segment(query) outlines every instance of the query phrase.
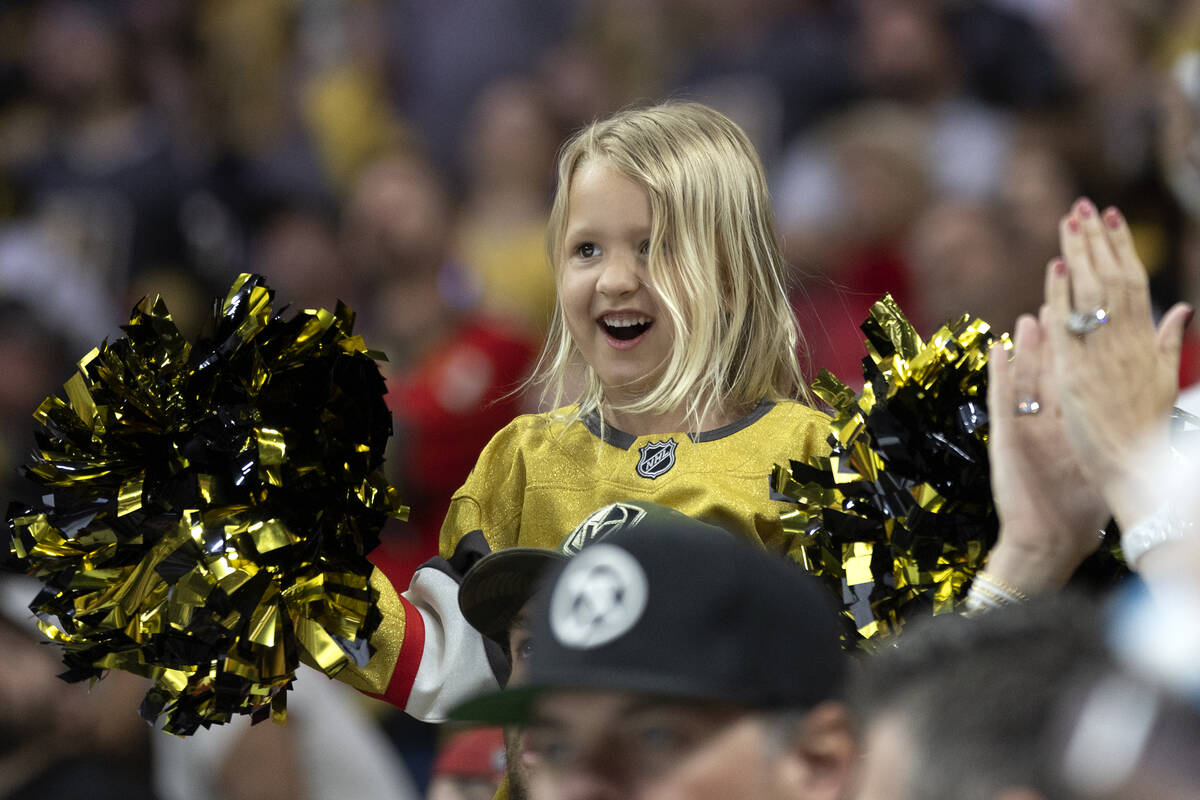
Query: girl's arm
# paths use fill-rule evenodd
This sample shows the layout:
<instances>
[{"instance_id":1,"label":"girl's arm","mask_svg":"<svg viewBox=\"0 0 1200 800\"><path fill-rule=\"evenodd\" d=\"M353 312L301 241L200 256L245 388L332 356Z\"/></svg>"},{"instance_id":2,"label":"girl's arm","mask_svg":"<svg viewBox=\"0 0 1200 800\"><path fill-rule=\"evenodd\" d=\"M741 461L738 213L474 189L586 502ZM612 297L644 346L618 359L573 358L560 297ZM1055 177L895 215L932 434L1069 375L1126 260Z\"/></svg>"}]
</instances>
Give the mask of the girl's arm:
<instances>
[{"instance_id":1,"label":"girl's arm","mask_svg":"<svg viewBox=\"0 0 1200 800\"><path fill-rule=\"evenodd\" d=\"M384 619L370 642L376 651L364 668L347 667L337 677L354 687L388 702L426 722L443 722L449 710L469 698L499 688L497 672L506 668L496 663L497 653L489 653L481 636L465 621L458 606L458 589L463 575L474 562L490 551L480 531L474 531L462 538L450 558L435 557L418 568L404 589L403 577L389 575L377 568L372 575L372 587L379 592L378 607Z\"/></svg>"}]
</instances>

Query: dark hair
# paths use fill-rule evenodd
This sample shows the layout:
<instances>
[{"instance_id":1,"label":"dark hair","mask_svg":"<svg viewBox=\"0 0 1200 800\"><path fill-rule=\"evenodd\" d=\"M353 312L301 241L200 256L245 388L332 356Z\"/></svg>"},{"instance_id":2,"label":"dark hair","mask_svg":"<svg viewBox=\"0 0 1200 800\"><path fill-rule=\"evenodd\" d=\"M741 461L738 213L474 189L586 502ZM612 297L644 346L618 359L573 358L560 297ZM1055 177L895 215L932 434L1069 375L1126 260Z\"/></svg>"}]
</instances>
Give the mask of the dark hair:
<instances>
[{"instance_id":1,"label":"dark hair","mask_svg":"<svg viewBox=\"0 0 1200 800\"><path fill-rule=\"evenodd\" d=\"M1098 671L1108 664L1094 604L1076 596L1067 595L994 611L973 619L950 614L911 627L893 647L868 664L852 694L852 703L863 726L883 717L900 718L913 754L909 793L924 800L988 800L1005 787L1028 787L1053 800L1064 795L1046 743L1054 723L1055 709L1080 672Z\"/></svg>"}]
</instances>

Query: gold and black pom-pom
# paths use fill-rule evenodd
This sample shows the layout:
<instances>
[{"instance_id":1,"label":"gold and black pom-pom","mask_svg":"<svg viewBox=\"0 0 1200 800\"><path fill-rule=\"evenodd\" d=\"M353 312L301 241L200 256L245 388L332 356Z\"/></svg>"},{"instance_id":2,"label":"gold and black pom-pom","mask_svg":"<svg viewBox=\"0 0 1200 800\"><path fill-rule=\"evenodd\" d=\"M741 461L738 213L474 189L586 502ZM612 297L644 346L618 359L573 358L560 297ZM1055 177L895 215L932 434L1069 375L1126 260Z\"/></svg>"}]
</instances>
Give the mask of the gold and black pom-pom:
<instances>
[{"instance_id":1,"label":"gold and black pom-pom","mask_svg":"<svg viewBox=\"0 0 1200 800\"><path fill-rule=\"evenodd\" d=\"M121 669L154 679L140 711L149 720L165 715L165 731L185 735L238 714L283 719L288 689L301 660L332 676L350 661L364 664L379 617L368 581L372 566L366 559L387 516L403 518L408 511L381 475L383 452L392 427L377 358L353 332L353 313L345 307L284 315L273 310L274 293L259 276L241 275L215 310L211 335L191 344L181 335L160 298L142 300L121 337L86 354L61 396L51 396L35 411L37 446L23 472L43 489L44 501L36 508L9 508L10 560L45 585L31 605L43 632L62 646L67 681L100 677L107 669Z\"/></svg>"},{"instance_id":2,"label":"gold and black pom-pom","mask_svg":"<svg viewBox=\"0 0 1200 800\"><path fill-rule=\"evenodd\" d=\"M987 322L965 316L939 329L927 342L923 341L889 295L876 303L862 326L867 338L863 391L857 393L824 371L814 383L814 391L832 409L830 455L808 463L793 462L774 471L773 490L797 506L784 517L784 527L802 540L799 556L807 568L840 600L843 637L848 646L860 646L897 632L909 615L923 611L937 613L953 610L996 538L998 524L991 499L986 441L986 365L993 336Z\"/></svg>"},{"instance_id":3,"label":"gold and black pom-pom","mask_svg":"<svg viewBox=\"0 0 1200 800\"><path fill-rule=\"evenodd\" d=\"M829 456L774 469L773 495L796 505L783 518L783 527L801 542L794 554L839 602L844 644L849 648L869 650L896 634L913 615L955 612L997 538L999 524L992 498L988 452L987 363L995 336L986 322L966 315L940 328L924 342L889 295L874 304L863 326L869 356L863 360L864 388L857 393L824 371L813 384L814 391L832 410ZM1108 587L1128 573L1119 552L1119 532L1111 525L1103 545L1078 568L1071 582L1091 590ZM1011 340L1005 333L999 339L1009 351Z\"/></svg>"}]
</instances>

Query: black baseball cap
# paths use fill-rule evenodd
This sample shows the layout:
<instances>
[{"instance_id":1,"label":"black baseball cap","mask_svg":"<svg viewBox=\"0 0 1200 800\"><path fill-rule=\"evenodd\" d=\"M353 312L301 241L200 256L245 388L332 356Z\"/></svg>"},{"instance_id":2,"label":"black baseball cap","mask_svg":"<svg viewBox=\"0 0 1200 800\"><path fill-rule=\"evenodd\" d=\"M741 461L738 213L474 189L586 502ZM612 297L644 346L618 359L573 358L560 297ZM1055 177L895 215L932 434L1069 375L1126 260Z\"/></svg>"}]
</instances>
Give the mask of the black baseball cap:
<instances>
[{"instance_id":1,"label":"black baseball cap","mask_svg":"<svg viewBox=\"0 0 1200 800\"><path fill-rule=\"evenodd\" d=\"M841 695L845 666L833 607L819 587L799 566L703 523L684 517L633 530L616 532L555 567L535 603L531 623L535 645L526 685L478 697L451 711L451 718L509 724L525 721L536 698L547 691L579 689L629 691L679 699L724 702L749 708L804 709Z\"/></svg>"},{"instance_id":2,"label":"black baseball cap","mask_svg":"<svg viewBox=\"0 0 1200 800\"><path fill-rule=\"evenodd\" d=\"M533 596L542 579L553 566L578 553L585 547L617 532L636 529L643 525L650 531L670 522L689 522L724 533L722 529L696 521L672 508L644 501L613 502L594 511L562 539L557 549L518 547L502 549L483 557L466 573L459 587L458 602L464 618L481 634L503 646L507 644L508 632L515 617Z\"/></svg>"}]
</instances>

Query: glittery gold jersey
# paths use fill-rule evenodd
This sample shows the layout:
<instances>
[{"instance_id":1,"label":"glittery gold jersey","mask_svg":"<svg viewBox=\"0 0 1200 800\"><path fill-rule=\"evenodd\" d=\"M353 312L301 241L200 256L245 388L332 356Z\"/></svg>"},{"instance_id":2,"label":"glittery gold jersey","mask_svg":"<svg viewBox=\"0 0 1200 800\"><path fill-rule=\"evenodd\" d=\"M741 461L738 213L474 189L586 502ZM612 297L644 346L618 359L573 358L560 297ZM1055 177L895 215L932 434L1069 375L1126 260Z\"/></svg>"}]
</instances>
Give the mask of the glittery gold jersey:
<instances>
[{"instance_id":1,"label":"glittery gold jersey","mask_svg":"<svg viewBox=\"0 0 1200 800\"><path fill-rule=\"evenodd\" d=\"M442 528L440 550L448 559L465 533L480 530L493 551L517 545L552 548L591 512L613 501L644 500L671 507L688 515L746 535L781 553L790 549L781 528L778 515L789 506L770 498L769 477L773 466L827 451L828 420L822 413L796 402L763 403L747 416L725 427L699 434L655 434L636 437L587 419L566 426L547 414L518 417L496 435L482 453L465 485L455 495Z\"/></svg>"},{"instance_id":2,"label":"glittery gold jersey","mask_svg":"<svg viewBox=\"0 0 1200 800\"><path fill-rule=\"evenodd\" d=\"M506 426L486 445L465 485L455 494L441 531L440 555L417 570L406 590L401 582L409 577L372 574L383 621L371 641L376 653L364 669L350 667L337 676L428 721L442 721L447 711L470 696L497 688L496 674L479 634L469 627L457 606L457 584L468 567L484 554L516 545L552 548L594 510L617 501L640 500L661 504L751 538L773 552L788 553L794 546L782 529L778 515L791 505L771 498L769 480L773 467L791 459L806 460L827 450L828 418L820 412L796 402L764 402L740 421L705 433L633 436L588 418L565 424L558 414L525 415Z\"/></svg>"}]
</instances>

